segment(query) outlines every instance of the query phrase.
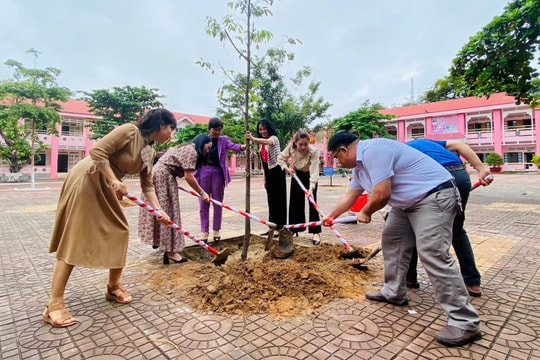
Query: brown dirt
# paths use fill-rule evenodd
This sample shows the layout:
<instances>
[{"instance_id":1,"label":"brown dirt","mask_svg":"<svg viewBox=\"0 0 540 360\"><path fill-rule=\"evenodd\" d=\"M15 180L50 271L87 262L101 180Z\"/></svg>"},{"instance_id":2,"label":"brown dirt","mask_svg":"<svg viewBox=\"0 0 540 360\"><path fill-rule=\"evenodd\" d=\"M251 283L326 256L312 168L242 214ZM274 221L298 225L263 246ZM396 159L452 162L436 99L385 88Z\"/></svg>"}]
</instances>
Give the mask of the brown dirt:
<instances>
[{"instance_id":1,"label":"brown dirt","mask_svg":"<svg viewBox=\"0 0 540 360\"><path fill-rule=\"evenodd\" d=\"M256 236L252 236L246 262L241 260L241 242L210 244L220 252L227 246L232 252L224 266L214 266L210 261L213 256L199 246L186 248L183 255L193 261L180 265L169 265L154 271L149 285L156 290L187 304L196 311L245 315L258 314L268 314L278 318L305 315L313 313L336 298L347 298L363 302L366 287L370 287L381 279L382 260L377 256L370 260L365 268L357 269L353 267L351 259L344 259L342 255L348 255L343 246L324 243L319 246L295 246L291 255L285 259L274 258L275 251L264 251L264 240ZM354 249L364 257L372 250L369 249ZM272 245L277 248L277 242Z\"/></svg>"}]
</instances>

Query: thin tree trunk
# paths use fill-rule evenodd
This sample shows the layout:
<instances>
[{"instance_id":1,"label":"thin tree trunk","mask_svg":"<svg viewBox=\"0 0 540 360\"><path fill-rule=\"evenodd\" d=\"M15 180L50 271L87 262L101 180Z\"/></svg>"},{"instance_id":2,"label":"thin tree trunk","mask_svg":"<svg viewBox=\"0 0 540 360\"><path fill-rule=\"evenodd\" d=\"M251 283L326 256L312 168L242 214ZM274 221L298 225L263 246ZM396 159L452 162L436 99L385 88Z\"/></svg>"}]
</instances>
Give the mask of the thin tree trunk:
<instances>
[{"instance_id":1,"label":"thin tree trunk","mask_svg":"<svg viewBox=\"0 0 540 360\"><path fill-rule=\"evenodd\" d=\"M249 131L249 101L251 57L250 53L251 37L251 26L250 22L251 14L251 0L248 0L247 21L247 70L245 94L245 108L244 113L245 119L245 131ZM246 148L246 175L245 202L245 206L246 212L250 213L250 196L251 170L251 151L249 145ZM251 232L250 227L250 218L245 218L245 230L241 260L244 261L247 259Z\"/></svg>"}]
</instances>

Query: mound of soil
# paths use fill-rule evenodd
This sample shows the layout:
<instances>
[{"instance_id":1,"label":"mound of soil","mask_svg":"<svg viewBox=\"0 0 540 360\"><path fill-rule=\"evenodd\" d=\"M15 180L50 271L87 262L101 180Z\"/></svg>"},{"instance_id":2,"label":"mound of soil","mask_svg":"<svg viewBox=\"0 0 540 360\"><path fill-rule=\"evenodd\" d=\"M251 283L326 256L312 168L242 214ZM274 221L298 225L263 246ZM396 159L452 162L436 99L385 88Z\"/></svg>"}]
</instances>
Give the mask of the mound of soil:
<instances>
[{"instance_id":1,"label":"mound of soil","mask_svg":"<svg viewBox=\"0 0 540 360\"><path fill-rule=\"evenodd\" d=\"M382 278L382 262L379 256L370 260L367 267L359 269L353 267L351 259L342 257L347 254L343 246L325 243L318 246L295 246L291 256L285 259L276 259L271 251L264 251L264 243L261 238L252 236L246 262L240 260L241 244L218 244L221 250L228 245L232 252L224 266L215 266L208 261L213 257L201 247L187 247L183 255L194 261L179 265L170 265L154 271L149 285L158 292L163 292L197 311L245 315L258 314L267 314L277 317L284 317L308 315L337 298L347 298L363 302L366 287L371 287ZM357 253L366 256L370 249L357 249Z\"/></svg>"}]
</instances>

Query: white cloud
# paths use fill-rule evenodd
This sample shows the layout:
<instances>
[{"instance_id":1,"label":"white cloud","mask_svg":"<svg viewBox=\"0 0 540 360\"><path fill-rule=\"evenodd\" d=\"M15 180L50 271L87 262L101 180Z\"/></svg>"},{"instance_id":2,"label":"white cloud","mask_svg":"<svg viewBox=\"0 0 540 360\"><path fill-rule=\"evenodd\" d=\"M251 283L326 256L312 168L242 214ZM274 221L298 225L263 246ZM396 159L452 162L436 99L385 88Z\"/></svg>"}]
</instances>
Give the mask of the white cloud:
<instances>
[{"instance_id":1,"label":"white cloud","mask_svg":"<svg viewBox=\"0 0 540 360\"><path fill-rule=\"evenodd\" d=\"M227 1L161 0L157 2L148 0L96 0L89 2L58 0L39 2L31 0L3 0L2 5L3 20L0 24L0 62L11 58L32 66L32 57L24 52L31 46L41 52L38 67L52 66L63 70L59 83L74 90L88 90L126 85L156 87L166 96L164 100L172 110L212 116L217 105L216 93L225 78L218 72L214 75L195 64L198 59L224 63L225 67L243 70L244 66L233 49L208 36L205 32L205 17L209 16L218 19L231 12L226 6ZM503 10L506 0L458 0L447 2L423 0L373 2L364 0L284 0L275 2L272 8L274 16L256 22L256 28L269 30L275 35L272 44L282 43L284 35L300 39L304 44L289 49L297 55L289 70L289 76L304 65L313 69L312 79L321 82L320 95L334 104L330 110L332 117L337 117L357 108L367 99L390 106L400 104L411 95L410 79L414 78L414 92L417 97L447 74L452 59L469 38ZM11 76L11 69L0 65L0 79Z\"/></svg>"}]
</instances>

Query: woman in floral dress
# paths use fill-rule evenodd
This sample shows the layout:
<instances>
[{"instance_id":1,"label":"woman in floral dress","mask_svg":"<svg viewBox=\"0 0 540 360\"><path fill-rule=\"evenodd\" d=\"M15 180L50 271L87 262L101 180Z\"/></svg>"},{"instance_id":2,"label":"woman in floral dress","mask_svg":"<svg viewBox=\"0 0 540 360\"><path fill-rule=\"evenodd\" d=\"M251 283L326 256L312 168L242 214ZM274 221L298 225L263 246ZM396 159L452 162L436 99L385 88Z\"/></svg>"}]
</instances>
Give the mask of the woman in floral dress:
<instances>
[{"instance_id":1,"label":"woman in floral dress","mask_svg":"<svg viewBox=\"0 0 540 360\"><path fill-rule=\"evenodd\" d=\"M206 134L198 134L191 143L182 144L168 149L160 158L153 169L153 180L156 196L162 208L156 210L165 212L173 222L181 226L181 214L177 179L184 177L193 190L200 194L203 201L209 201L209 195L201 188L194 175L195 170L200 167L212 144L210 137ZM188 260L180 255L185 246L184 235L171 227L160 225L152 214L141 208L139 214L139 233L142 242L150 244L164 252L163 259L164 264L185 262Z\"/></svg>"}]
</instances>

